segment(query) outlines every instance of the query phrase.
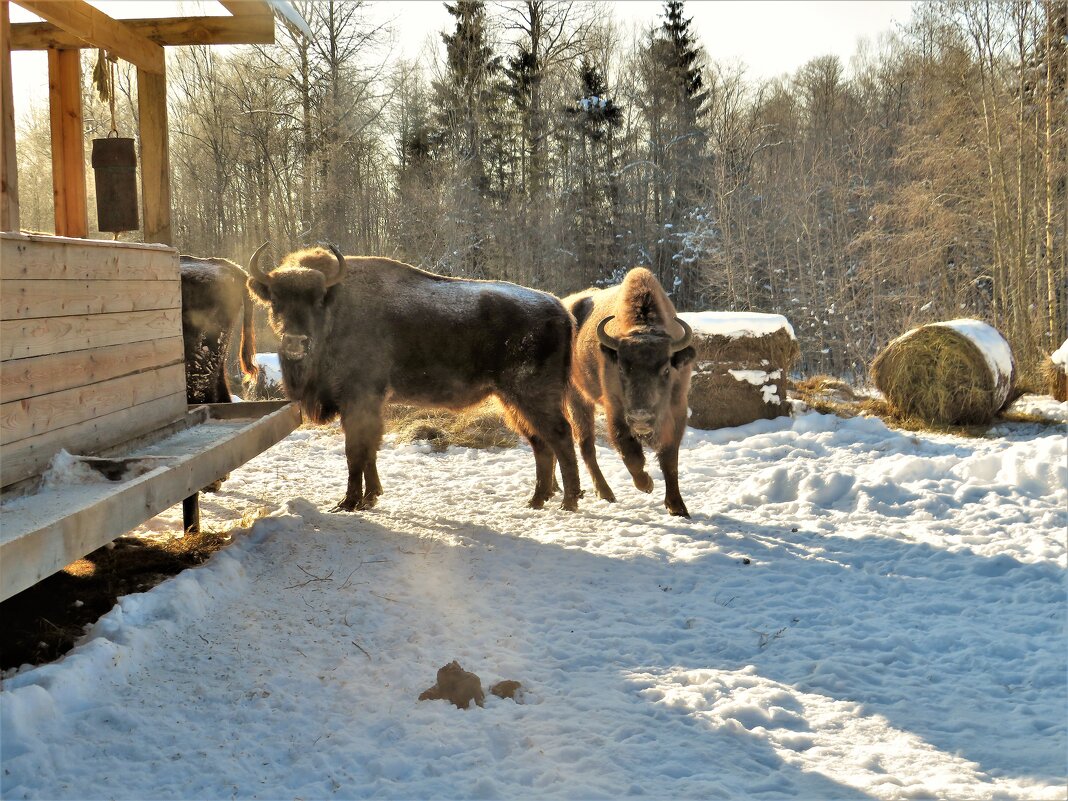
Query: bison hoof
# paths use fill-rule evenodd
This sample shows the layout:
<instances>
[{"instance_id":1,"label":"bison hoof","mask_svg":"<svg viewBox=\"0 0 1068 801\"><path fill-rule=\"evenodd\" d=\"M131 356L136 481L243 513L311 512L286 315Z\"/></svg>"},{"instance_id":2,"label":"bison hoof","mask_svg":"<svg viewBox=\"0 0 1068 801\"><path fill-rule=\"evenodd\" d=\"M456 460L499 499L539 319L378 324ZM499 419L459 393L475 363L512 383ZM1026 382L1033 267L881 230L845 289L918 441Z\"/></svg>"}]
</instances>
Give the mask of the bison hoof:
<instances>
[{"instance_id":1,"label":"bison hoof","mask_svg":"<svg viewBox=\"0 0 1068 801\"><path fill-rule=\"evenodd\" d=\"M633 477L634 484L637 489L645 493L651 492L653 488L653 480L647 473L643 472Z\"/></svg>"},{"instance_id":2,"label":"bison hoof","mask_svg":"<svg viewBox=\"0 0 1068 801\"><path fill-rule=\"evenodd\" d=\"M365 495L357 505L357 509L362 510L371 509L377 504L378 494L371 494L369 495Z\"/></svg>"},{"instance_id":3,"label":"bison hoof","mask_svg":"<svg viewBox=\"0 0 1068 801\"><path fill-rule=\"evenodd\" d=\"M578 510L578 496L566 496L566 494L561 503L560 509L569 512L574 512Z\"/></svg>"},{"instance_id":4,"label":"bison hoof","mask_svg":"<svg viewBox=\"0 0 1068 801\"><path fill-rule=\"evenodd\" d=\"M538 510L543 508L545 504L546 498L536 495L529 500L528 505L529 508Z\"/></svg>"},{"instance_id":5,"label":"bison hoof","mask_svg":"<svg viewBox=\"0 0 1068 801\"><path fill-rule=\"evenodd\" d=\"M616 498L611 488L606 485L597 489L597 494L599 498L608 502L612 503L616 502Z\"/></svg>"},{"instance_id":6,"label":"bison hoof","mask_svg":"<svg viewBox=\"0 0 1068 801\"><path fill-rule=\"evenodd\" d=\"M674 503L665 501L665 505L672 516L678 516L687 518L691 517L684 502L680 501Z\"/></svg>"},{"instance_id":7,"label":"bison hoof","mask_svg":"<svg viewBox=\"0 0 1068 801\"><path fill-rule=\"evenodd\" d=\"M346 497L329 510L331 513L342 512L351 512L361 508L363 508L362 502L359 503L355 500L350 499Z\"/></svg>"}]
</instances>

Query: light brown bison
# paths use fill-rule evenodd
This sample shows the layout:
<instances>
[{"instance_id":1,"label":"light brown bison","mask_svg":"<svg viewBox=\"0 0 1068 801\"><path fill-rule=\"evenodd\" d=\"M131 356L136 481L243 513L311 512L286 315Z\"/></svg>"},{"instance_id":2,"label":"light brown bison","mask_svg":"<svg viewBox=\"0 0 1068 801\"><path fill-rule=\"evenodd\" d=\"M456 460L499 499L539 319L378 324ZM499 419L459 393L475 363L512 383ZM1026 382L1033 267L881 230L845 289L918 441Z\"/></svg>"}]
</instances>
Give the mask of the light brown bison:
<instances>
[{"instance_id":1,"label":"light brown bison","mask_svg":"<svg viewBox=\"0 0 1068 801\"><path fill-rule=\"evenodd\" d=\"M689 516L678 486L678 451L687 421L687 397L695 351L690 345L693 333L688 325L677 317L673 305L651 271L639 267L629 271L620 285L604 289L590 289L563 299L578 323L568 408L582 455L601 499L616 500L596 461L594 429L594 406L603 406L610 440L621 455L637 489L650 493L654 484L645 469L643 441L655 449L666 485L665 505L672 515Z\"/></svg>"},{"instance_id":2,"label":"light brown bison","mask_svg":"<svg viewBox=\"0 0 1068 801\"><path fill-rule=\"evenodd\" d=\"M246 287L247 275L238 265L224 258L204 258L180 255L183 336L186 374L187 402L193 404L232 402L225 365L233 332L241 317L239 360L242 372L247 379L254 379L259 371L255 361L255 342L252 301Z\"/></svg>"},{"instance_id":3,"label":"light brown bison","mask_svg":"<svg viewBox=\"0 0 1068 801\"><path fill-rule=\"evenodd\" d=\"M279 356L284 388L291 399L299 401L306 417L319 423L341 416L348 467L347 491L333 511L370 508L382 492L375 459L383 431L383 405L390 399L414 405L460 409L494 394L503 404L509 424L530 441L536 461L536 483L530 506L540 509L553 493L553 464L560 461L564 487L562 509L575 510L580 493L578 467L564 406L569 378L574 321L557 297L504 282L445 278L387 258L343 256L335 247L306 249L289 255L270 273L259 265L263 245L251 258L249 288L269 309L270 323L281 339Z\"/></svg>"}]
</instances>

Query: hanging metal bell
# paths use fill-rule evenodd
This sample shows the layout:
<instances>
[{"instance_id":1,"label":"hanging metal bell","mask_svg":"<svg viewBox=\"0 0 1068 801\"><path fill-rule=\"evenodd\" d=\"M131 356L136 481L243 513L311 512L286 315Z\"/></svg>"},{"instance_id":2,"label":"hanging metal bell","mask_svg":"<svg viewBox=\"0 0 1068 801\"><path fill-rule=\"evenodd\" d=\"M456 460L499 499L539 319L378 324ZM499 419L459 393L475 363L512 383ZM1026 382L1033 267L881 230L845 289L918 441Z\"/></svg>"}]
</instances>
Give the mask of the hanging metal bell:
<instances>
[{"instance_id":1,"label":"hanging metal bell","mask_svg":"<svg viewBox=\"0 0 1068 801\"><path fill-rule=\"evenodd\" d=\"M95 178L98 229L103 232L119 232L135 230L139 228L136 170L136 158L133 138L113 137L93 140L92 162Z\"/></svg>"}]
</instances>

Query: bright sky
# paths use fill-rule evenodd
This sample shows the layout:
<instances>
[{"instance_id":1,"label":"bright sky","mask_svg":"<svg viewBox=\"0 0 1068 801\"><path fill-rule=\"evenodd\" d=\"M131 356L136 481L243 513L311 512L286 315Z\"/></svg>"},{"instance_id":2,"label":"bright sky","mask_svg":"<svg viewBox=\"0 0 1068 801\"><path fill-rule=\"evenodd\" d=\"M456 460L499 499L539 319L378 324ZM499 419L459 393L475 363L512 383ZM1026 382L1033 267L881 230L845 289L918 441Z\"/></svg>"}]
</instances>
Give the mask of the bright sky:
<instances>
[{"instance_id":1,"label":"bright sky","mask_svg":"<svg viewBox=\"0 0 1068 801\"><path fill-rule=\"evenodd\" d=\"M750 78L764 78L791 72L812 58L828 54L837 54L847 66L859 39L874 38L911 18L911 0L689 0L685 5L685 14L693 19L693 27L712 58L722 61L740 61L748 65ZM383 19L395 18L399 32L398 53L415 58L429 39L435 47L440 40L439 31L451 28L453 20L439 0L410 0L406 2L377 2L371 4ZM602 0L602 4L625 26L659 24L664 5L660 0Z\"/></svg>"},{"instance_id":2,"label":"bright sky","mask_svg":"<svg viewBox=\"0 0 1068 801\"><path fill-rule=\"evenodd\" d=\"M815 56L837 54L847 66L860 38L874 39L881 33L909 20L912 11L910 0L689 0L685 8L699 37L712 58L726 62L739 61L748 66L747 76L757 79L791 72ZM393 20L397 31L397 56L418 57L426 46L439 47L441 31L451 28L452 19L439 0L408 0L404 2L370 2L372 20ZM12 54L16 119L22 118L31 102L47 103L47 70L44 52ZM217 3L188 0L178 2L117 1L92 3L114 17L156 17L182 13L225 13ZM664 3L654 0L619 1L603 0L603 4L624 26L658 24ZM35 19L16 5L10 6L13 23Z\"/></svg>"}]
</instances>

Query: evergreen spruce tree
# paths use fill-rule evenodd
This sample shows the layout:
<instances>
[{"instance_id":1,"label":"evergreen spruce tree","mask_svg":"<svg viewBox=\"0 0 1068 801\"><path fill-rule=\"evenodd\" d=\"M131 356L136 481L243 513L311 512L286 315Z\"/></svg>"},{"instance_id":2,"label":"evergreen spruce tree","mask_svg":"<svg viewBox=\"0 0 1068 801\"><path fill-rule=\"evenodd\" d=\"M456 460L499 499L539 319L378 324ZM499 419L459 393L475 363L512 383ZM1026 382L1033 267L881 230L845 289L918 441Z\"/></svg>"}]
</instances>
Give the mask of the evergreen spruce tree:
<instances>
[{"instance_id":1,"label":"evergreen spruce tree","mask_svg":"<svg viewBox=\"0 0 1068 801\"><path fill-rule=\"evenodd\" d=\"M654 262L651 266L666 290L684 305L696 296L696 287L684 277L681 261L676 257L680 250L679 227L701 199L701 176L707 137L705 126L709 93L705 86L700 49L691 27L692 18L684 18L684 3L679 0L669 0L665 4L662 24L653 34L648 46L644 74L645 102L644 109L649 137L649 158L657 167L653 189L658 228L648 233L653 240L647 249Z\"/></svg>"},{"instance_id":2,"label":"evergreen spruce tree","mask_svg":"<svg viewBox=\"0 0 1068 801\"><path fill-rule=\"evenodd\" d=\"M494 55L486 36L485 3L481 0L459 0L453 4L445 3L446 10L456 19L453 33L441 33L446 49L446 65L444 78L434 84L436 130L433 138L438 157L451 163L454 171L453 195L455 271L471 277L485 277L486 271L483 236L487 228L487 196L491 187L494 144L499 144L499 131L496 126L500 113L500 95L493 78L501 71L501 58Z\"/></svg>"},{"instance_id":3,"label":"evergreen spruce tree","mask_svg":"<svg viewBox=\"0 0 1068 801\"><path fill-rule=\"evenodd\" d=\"M579 264L578 288L604 282L618 263L619 250L616 246L614 234L618 217L618 180L613 149L613 135L623 124L623 110L609 95L607 82L600 72L584 58L580 70L580 85L572 104L564 109L573 127L577 148L577 167L578 186L572 189L574 252L578 254Z\"/></svg>"}]
</instances>

